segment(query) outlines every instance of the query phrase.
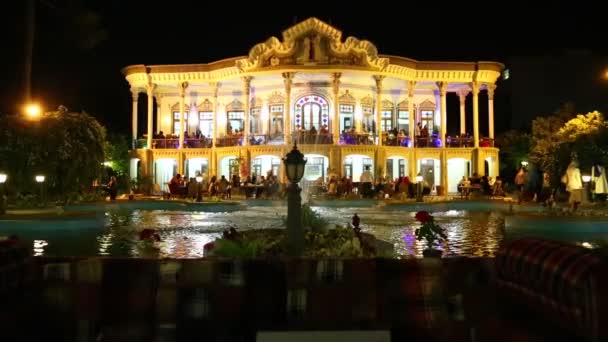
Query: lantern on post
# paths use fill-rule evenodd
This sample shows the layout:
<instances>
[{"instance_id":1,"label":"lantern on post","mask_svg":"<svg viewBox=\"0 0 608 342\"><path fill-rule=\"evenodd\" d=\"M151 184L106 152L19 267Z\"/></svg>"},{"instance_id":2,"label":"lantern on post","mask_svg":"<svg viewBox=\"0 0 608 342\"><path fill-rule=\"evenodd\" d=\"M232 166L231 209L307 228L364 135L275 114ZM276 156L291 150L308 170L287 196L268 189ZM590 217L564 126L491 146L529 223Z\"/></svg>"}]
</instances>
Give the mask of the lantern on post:
<instances>
[{"instance_id":1,"label":"lantern on post","mask_svg":"<svg viewBox=\"0 0 608 342\"><path fill-rule=\"evenodd\" d=\"M283 159L285 165L287 177L290 182L288 189L288 212L287 221L288 243L289 253L293 256L298 256L302 254L304 247L304 235L301 217L301 188L297 185L304 175L305 165L307 161L302 153L298 149L295 143L292 151L286 155Z\"/></svg>"}]
</instances>

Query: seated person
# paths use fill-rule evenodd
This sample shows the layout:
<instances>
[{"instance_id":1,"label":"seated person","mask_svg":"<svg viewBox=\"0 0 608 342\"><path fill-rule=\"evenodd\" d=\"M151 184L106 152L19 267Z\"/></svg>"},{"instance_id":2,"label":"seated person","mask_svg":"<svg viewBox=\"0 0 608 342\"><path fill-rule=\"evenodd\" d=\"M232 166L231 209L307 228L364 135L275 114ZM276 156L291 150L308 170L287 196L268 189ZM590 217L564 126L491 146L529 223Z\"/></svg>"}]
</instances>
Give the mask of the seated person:
<instances>
[{"instance_id":1,"label":"seated person","mask_svg":"<svg viewBox=\"0 0 608 342\"><path fill-rule=\"evenodd\" d=\"M502 185L502 181L500 176L497 176L495 181L493 185L492 195L495 196L497 196L504 197L505 195Z\"/></svg>"}]
</instances>

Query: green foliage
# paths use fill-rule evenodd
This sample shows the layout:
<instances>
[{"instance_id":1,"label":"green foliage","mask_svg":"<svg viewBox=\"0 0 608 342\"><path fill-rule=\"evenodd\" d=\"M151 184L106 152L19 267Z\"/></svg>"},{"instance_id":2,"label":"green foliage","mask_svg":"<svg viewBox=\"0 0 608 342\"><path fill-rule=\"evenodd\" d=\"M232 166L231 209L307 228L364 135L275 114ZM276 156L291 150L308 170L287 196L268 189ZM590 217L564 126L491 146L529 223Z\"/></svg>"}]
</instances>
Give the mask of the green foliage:
<instances>
[{"instance_id":1,"label":"green foliage","mask_svg":"<svg viewBox=\"0 0 608 342\"><path fill-rule=\"evenodd\" d=\"M215 242L215 246L213 250L213 256L236 258L252 258L257 256L260 248L260 244L257 240L249 241L236 241L225 239L220 239Z\"/></svg>"},{"instance_id":2,"label":"green foliage","mask_svg":"<svg viewBox=\"0 0 608 342\"><path fill-rule=\"evenodd\" d=\"M528 160L531 143L531 138L529 134L516 130L511 130L504 133L497 138L497 145L500 149L500 170L499 174L507 180L513 180L516 174L516 171L522 160Z\"/></svg>"},{"instance_id":3,"label":"green foliage","mask_svg":"<svg viewBox=\"0 0 608 342\"><path fill-rule=\"evenodd\" d=\"M15 198L15 207L18 209L27 209L38 208L44 205L43 204L43 203L40 197L40 196L33 194L28 194L24 195L20 194Z\"/></svg>"},{"instance_id":4,"label":"green foliage","mask_svg":"<svg viewBox=\"0 0 608 342\"><path fill-rule=\"evenodd\" d=\"M21 116L5 116L0 119L0 169L9 175L8 188L14 192L35 193L39 192L39 185L34 182L34 175L43 173L46 177L44 185L46 194L51 197L62 197L66 194L89 189L93 181L100 176L104 159L104 149L105 129L92 117L85 113L70 112L64 107L60 107L57 111L47 113L37 121L27 120Z\"/></svg>"},{"instance_id":5,"label":"green foliage","mask_svg":"<svg viewBox=\"0 0 608 342\"><path fill-rule=\"evenodd\" d=\"M598 112L591 112L584 115L580 114L575 116L571 113L560 112L552 116L538 118L533 121L532 130L532 139L530 157L531 161L543 170L549 172L553 184L559 184L559 180L574 156L578 160L581 170L589 170L596 160L604 165L608 162L608 127L602 115Z\"/></svg>"},{"instance_id":6,"label":"green foliage","mask_svg":"<svg viewBox=\"0 0 608 342\"><path fill-rule=\"evenodd\" d=\"M304 204L302 207L302 223L304 228L308 228L315 232L321 232L325 231L328 225L328 221L315 211L308 205Z\"/></svg>"},{"instance_id":7,"label":"green foliage","mask_svg":"<svg viewBox=\"0 0 608 342\"><path fill-rule=\"evenodd\" d=\"M420 226L422 227L415 229L415 234L418 241L425 241L428 249L432 249L437 246L440 242L446 240L447 236L442 228L434 222L433 216L429 216L429 219Z\"/></svg>"},{"instance_id":8,"label":"green foliage","mask_svg":"<svg viewBox=\"0 0 608 342\"><path fill-rule=\"evenodd\" d=\"M131 190L132 190L137 193L143 194L148 196L152 193L153 187L153 180L151 176L149 175L140 175L136 178L131 180L130 184Z\"/></svg>"},{"instance_id":9,"label":"green foliage","mask_svg":"<svg viewBox=\"0 0 608 342\"><path fill-rule=\"evenodd\" d=\"M129 172L129 144L126 138L122 135L109 134L104 146L105 161L110 162L110 166L117 176L121 176Z\"/></svg>"},{"instance_id":10,"label":"green foliage","mask_svg":"<svg viewBox=\"0 0 608 342\"><path fill-rule=\"evenodd\" d=\"M304 229L309 229L313 231L318 233L326 231L328 226L329 222L318 213L311 208L308 204L304 204L301 211L302 213L302 225ZM287 217L282 217L284 227L287 226Z\"/></svg>"}]
</instances>

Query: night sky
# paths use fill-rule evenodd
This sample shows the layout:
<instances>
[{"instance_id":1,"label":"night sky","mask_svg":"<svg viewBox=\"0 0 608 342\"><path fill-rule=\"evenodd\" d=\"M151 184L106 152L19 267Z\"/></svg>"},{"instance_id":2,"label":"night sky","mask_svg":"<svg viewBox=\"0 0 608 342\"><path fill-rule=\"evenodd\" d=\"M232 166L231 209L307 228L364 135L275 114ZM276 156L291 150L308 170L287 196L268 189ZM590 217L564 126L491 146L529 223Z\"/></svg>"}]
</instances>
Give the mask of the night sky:
<instances>
[{"instance_id":1,"label":"night sky","mask_svg":"<svg viewBox=\"0 0 608 342\"><path fill-rule=\"evenodd\" d=\"M510 80L498 84L496 92L496 130L524 127L534 115L550 114L564 102L574 102L578 110L608 110L608 82L600 76L608 67L608 46L606 42L605 13L597 5L573 6L584 2L570 2L565 6L554 3L547 9L536 9L529 6L517 8L509 2L474 2L451 1L448 6L436 2L402 1L393 6L388 2L377 2L377 11L351 1L337 4L307 2L286 2L275 6L273 2L248 2L248 6L230 2L220 5L202 1L191 2L177 1L162 2L115 0L98 1L51 0L35 0L35 34L32 73L32 96L49 110L63 104L72 110L84 110L94 115L111 130L127 134L130 129L130 93L120 69L131 64L166 64L201 63L247 54L249 48L273 35L279 37L282 31L297 22L314 15L342 30L344 38L351 35L372 41L382 54L398 55L421 60L493 60L506 64L511 76ZM15 1L13 9L6 7L1 23L2 41L0 76L0 113L16 113L25 100L24 64L27 20L26 1ZM458 110L456 96L449 100L448 111Z\"/></svg>"}]
</instances>

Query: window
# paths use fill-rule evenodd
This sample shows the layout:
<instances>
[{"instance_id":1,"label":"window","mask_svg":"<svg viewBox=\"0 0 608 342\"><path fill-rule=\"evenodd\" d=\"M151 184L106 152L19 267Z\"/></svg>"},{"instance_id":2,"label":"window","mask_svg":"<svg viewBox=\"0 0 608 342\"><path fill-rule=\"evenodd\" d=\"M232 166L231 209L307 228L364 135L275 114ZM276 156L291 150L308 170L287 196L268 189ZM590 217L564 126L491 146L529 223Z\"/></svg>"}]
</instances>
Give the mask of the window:
<instances>
[{"instance_id":1,"label":"window","mask_svg":"<svg viewBox=\"0 0 608 342\"><path fill-rule=\"evenodd\" d=\"M176 135L180 135L180 128L181 124L180 122L181 118L180 112L174 112L173 115L173 134ZM188 113L184 113L186 114L184 118L185 119L184 126L184 131L187 131L188 123Z\"/></svg>"},{"instance_id":2,"label":"window","mask_svg":"<svg viewBox=\"0 0 608 342\"><path fill-rule=\"evenodd\" d=\"M207 138L212 138L213 136L213 112L199 112L199 128L202 134Z\"/></svg>"},{"instance_id":3,"label":"window","mask_svg":"<svg viewBox=\"0 0 608 342\"><path fill-rule=\"evenodd\" d=\"M352 105L340 105L339 107L340 113L353 113L354 111L354 106Z\"/></svg>"},{"instance_id":4,"label":"window","mask_svg":"<svg viewBox=\"0 0 608 342\"><path fill-rule=\"evenodd\" d=\"M283 130L283 116L284 106L281 104L277 104L273 105L270 105L269 109L270 111L269 120L270 134L275 137L282 134Z\"/></svg>"},{"instance_id":5,"label":"window","mask_svg":"<svg viewBox=\"0 0 608 342\"><path fill-rule=\"evenodd\" d=\"M262 160L259 158L255 158L252 163L252 175L259 176L257 175L262 175Z\"/></svg>"},{"instance_id":6,"label":"window","mask_svg":"<svg viewBox=\"0 0 608 342\"><path fill-rule=\"evenodd\" d=\"M393 122L392 118L393 112L392 110L383 110L381 113L381 127L383 132L384 132L392 130L393 126Z\"/></svg>"},{"instance_id":7,"label":"window","mask_svg":"<svg viewBox=\"0 0 608 342\"><path fill-rule=\"evenodd\" d=\"M262 132L261 115L261 108L259 107L252 107L250 111L250 133L255 134L261 134Z\"/></svg>"},{"instance_id":8,"label":"window","mask_svg":"<svg viewBox=\"0 0 608 342\"><path fill-rule=\"evenodd\" d=\"M363 127L364 131L369 132L371 132L375 130L374 120L373 113L373 107L371 106L362 106L363 120Z\"/></svg>"},{"instance_id":9,"label":"window","mask_svg":"<svg viewBox=\"0 0 608 342\"><path fill-rule=\"evenodd\" d=\"M407 135L409 131L409 112L407 111L399 110L398 115L398 129L399 131L403 130Z\"/></svg>"},{"instance_id":10,"label":"window","mask_svg":"<svg viewBox=\"0 0 608 342\"><path fill-rule=\"evenodd\" d=\"M229 134L233 134L237 132L241 132L243 129L243 122L244 112L240 111L230 111L227 113L228 117L228 126L227 133Z\"/></svg>"},{"instance_id":11,"label":"window","mask_svg":"<svg viewBox=\"0 0 608 342\"><path fill-rule=\"evenodd\" d=\"M424 110L423 109L421 113L422 123L422 128L427 127L429 134L433 134L432 133L434 129L434 111Z\"/></svg>"},{"instance_id":12,"label":"window","mask_svg":"<svg viewBox=\"0 0 608 342\"><path fill-rule=\"evenodd\" d=\"M295 114L295 123L296 129L301 128L308 130L314 126L317 131L324 126L328 126L329 108L328 104L324 98L315 95L311 95L300 98L296 103Z\"/></svg>"}]
</instances>

